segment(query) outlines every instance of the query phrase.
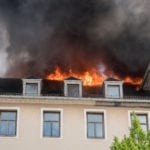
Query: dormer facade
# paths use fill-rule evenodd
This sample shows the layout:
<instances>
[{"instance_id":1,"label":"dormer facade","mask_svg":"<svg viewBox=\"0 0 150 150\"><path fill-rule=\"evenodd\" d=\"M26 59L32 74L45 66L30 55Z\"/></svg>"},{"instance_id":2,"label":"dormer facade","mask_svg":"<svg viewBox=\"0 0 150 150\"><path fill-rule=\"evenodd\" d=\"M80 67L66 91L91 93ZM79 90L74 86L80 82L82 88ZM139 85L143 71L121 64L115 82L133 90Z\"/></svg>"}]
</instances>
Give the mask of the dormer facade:
<instances>
[{"instance_id":1,"label":"dormer facade","mask_svg":"<svg viewBox=\"0 0 150 150\"><path fill-rule=\"evenodd\" d=\"M150 93L150 62L149 64L146 71L142 82L141 87L142 90Z\"/></svg>"},{"instance_id":2,"label":"dormer facade","mask_svg":"<svg viewBox=\"0 0 150 150\"><path fill-rule=\"evenodd\" d=\"M64 96L71 97L82 97L82 80L72 77L70 77L64 80Z\"/></svg>"},{"instance_id":3,"label":"dormer facade","mask_svg":"<svg viewBox=\"0 0 150 150\"><path fill-rule=\"evenodd\" d=\"M23 85L23 95L26 96L40 96L41 94L41 83L42 79L40 79L33 77L27 77L29 78L24 78L22 79Z\"/></svg>"},{"instance_id":4,"label":"dormer facade","mask_svg":"<svg viewBox=\"0 0 150 150\"><path fill-rule=\"evenodd\" d=\"M122 98L123 98L123 82L119 80L117 80L113 78L109 78L105 80L104 83L104 94L105 98L119 98L117 99Z\"/></svg>"}]
</instances>

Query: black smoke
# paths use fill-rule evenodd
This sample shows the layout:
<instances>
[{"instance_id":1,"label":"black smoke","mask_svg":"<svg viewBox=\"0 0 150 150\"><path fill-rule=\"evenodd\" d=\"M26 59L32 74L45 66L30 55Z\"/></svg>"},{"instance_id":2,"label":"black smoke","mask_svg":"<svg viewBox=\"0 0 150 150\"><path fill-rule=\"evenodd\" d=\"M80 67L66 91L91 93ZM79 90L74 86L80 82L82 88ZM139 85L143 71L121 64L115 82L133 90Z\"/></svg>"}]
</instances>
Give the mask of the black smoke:
<instances>
[{"instance_id":1,"label":"black smoke","mask_svg":"<svg viewBox=\"0 0 150 150\"><path fill-rule=\"evenodd\" d=\"M8 67L5 76L18 77L22 77L30 75L34 75L44 77L49 73L54 70L55 65L57 65L64 71L71 69L75 72L83 72L93 67L99 70L99 65L103 64L108 70L123 77L129 75L135 77L142 77L150 58L150 17L149 12L150 4L149 0L140 1L142 0L89 0L0 0L0 22L3 23L7 31L9 42L9 46L6 51L8 55L7 57Z\"/></svg>"}]
</instances>

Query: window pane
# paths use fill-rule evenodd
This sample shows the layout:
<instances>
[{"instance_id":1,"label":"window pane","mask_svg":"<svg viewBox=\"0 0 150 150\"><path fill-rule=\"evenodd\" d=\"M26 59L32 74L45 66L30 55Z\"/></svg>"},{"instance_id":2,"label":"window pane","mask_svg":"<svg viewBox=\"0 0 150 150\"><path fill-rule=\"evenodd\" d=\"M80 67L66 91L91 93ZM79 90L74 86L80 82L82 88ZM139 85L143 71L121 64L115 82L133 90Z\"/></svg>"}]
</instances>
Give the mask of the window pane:
<instances>
[{"instance_id":1,"label":"window pane","mask_svg":"<svg viewBox=\"0 0 150 150\"><path fill-rule=\"evenodd\" d=\"M68 86L68 96L73 97L79 97L79 84L70 84L66 85Z\"/></svg>"},{"instance_id":2,"label":"window pane","mask_svg":"<svg viewBox=\"0 0 150 150\"><path fill-rule=\"evenodd\" d=\"M118 98L119 98L120 94L119 90L119 86L117 85L108 85L108 89L107 87L108 92L107 90L108 96L109 96L113 98L113 97Z\"/></svg>"},{"instance_id":3,"label":"window pane","mask_svg":"<svg viewBox=\"0 0 150 150\"><path fill-rule=\"evenodd\" d=\"M26 84L25 93L30 95L34 95L38 94L38 84L36 83L28 83Z\"/></svg>"},{"instance_id":4,"label":"window pane","mask_svg":"<svg viewBox=\"0 0 150 150\"><path fill-rule=\"evenodd\" d=\"M16 116L16 112L2 112L1 115L1 120L15 120Z\"/></svg>"},{"instance_id":5,"label":"window pane","mask_svg":"<svg viewBox=\"0 0 150 150\"><path fill-rule=\"evenodd\" d=\"M140 123L145 123L146 125L147 120L147 116L145 115L137 115L138 119L139 119Z\"/></svg>"},{"instance_id":6,"label":"window pane","mask_svg":"<svg viewBox=\"0 0 150 150\"><path fill-rule=\"evenodd\" d=\"M102 115L100 114L88 114L88 122L102 122L103 118L102 120Z\"/></svg>"},{"instance_id":7,"label":"window pane","mask_svg":"<svg viewBox=\"0 0 150 150\"><path fill-rule=\"evenodd\" d=\"M51 124L49 122L45 122L44 125L44 134L43 132L44 136L51 136Z\"/></svg>"},{"instance_id":8,"label":"window pane","mask_svg":"<svg viewBox=\"0 0 150 150\"><path fill-rule=\"evenodd\" d=\"M96 124L96 137L100 137L98 138L103 137L103 128L102 124Z\"/></svg>"},{"instance_id":9,"label":"window pane","mask_svg":"<svg viewBox=\"0 0 150 150\"><path fill-rule=\"evenodd\" d=\"M87 130L87 136L90 137L94 137L94 124L92 123L88 123Z\"/></svg>"},{"instance_id":10,"label":"window pane","mask_svg":"<svg viewBox=\"0 0 150 150\"><path fill-rule=\"evenodd\" d=\"M53 123L52 131L52 135L58 137L59 135L59 123Z\"/></svg>"},{"instance_id":11,"label":"window pane","mask_svg":"<svg viewBox=\"0 0 150 150\"><path fill-rule=\"evenodd\" d=\"M16 112L2 112L1 115L1 120L15 120L16 118Z\"/></svg>"},{"instance_id":12,"label":"window pane","mask_svg":"<svg viewBox=\"0 0 150 150\"><path fill-rule=\"evenodd\" d=\"M44 120L47 121L59 121L59 113L45 113L44 116Z\"/></svg>"},{"instance_id":13,"label":"window pane","mask_svg":"<svg viewBox=\"0 0 150 150\"><path fill-rule=\"evenodd\" d=\"M146 132L148 129L147 130L147 125L141 125L142 129Z\"/></svg>"},{"instance_id":14,"label":"window pane","mask_svg":"<svg viewBox=\"0 0 150 150\"><path fill-rule=\"evenodd\" d=\"M7 134L11 135L15 135L15 122L14 121L10 121L9 124L9 133Z\"/></svg>"},{"instance_id":15,"label":"window pane","mask_svg":"<svg viewBox=\"0 0 150 150\"><path fill-rule=\"evenodd\" d=\"M7 134L8 130L7 131L8 127L7 125L8 125L6 121L2 121L0 124L0 134L3 135L7 135L8 133Z\"/></svg>"}]
</instances>

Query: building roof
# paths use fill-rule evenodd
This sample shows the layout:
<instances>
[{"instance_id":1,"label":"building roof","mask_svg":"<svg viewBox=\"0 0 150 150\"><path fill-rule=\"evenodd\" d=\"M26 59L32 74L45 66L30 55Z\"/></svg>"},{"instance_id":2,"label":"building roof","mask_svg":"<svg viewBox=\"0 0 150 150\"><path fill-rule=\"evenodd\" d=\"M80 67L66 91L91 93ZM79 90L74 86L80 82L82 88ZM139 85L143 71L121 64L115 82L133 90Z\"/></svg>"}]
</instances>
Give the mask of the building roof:
<instances>
[{"instance_id":1,"label":"building roof","mask_svg":"<svg viewBox=\"0 0 150 150\"><path fill-rule=\"evenodd\" d=\"M16 95L22 95L23 89L22 79L8 78L0 78L0 94L11 95L9 94ZM44 79L42 81L42 87L41 94L44 96L63 96L63 81L50 80ZM124 96L135 96L133 97L139 96L140 98L140 96L144 97L149 96L150 98L150 93L142 89L138 91L137 92L136 87L137 86L125 83L124 82L123 87ZM103 92L103 86L91 86L93 87L87 86L83 86L83 97L104 97Z\"/></svg>"},{"instance_id":2,"label":"building roof","mask_svg":"<svg viewBox=\"0 0 150 150\"><path fill-rule=\"evenodd\" d=\"M71 77L66 78L65 80L82 80L78 78L76 78L71 76Z\"/></svg>"},{"instance_id":3,"label":"building roof","mask_svg":"<svg viewBox=\"0 0 150 150\"><path fill-rule=\"evenodd\" d=\"M104 81L122 81L111 77L109 78L108 78Z\"/></svg>"},{"instance_id":4,"label":"building roof","mask_svg":"<svg viewBox=\"0 0 150 150\"><path fill-rule=\"evenodd\" d=\"M22 92L22 88L23 90L22 85L22 80L21 79L11 78L0 78L0 92L1 94L5 93L10 94L21 94Z\"/></svg>"},{"instance_id":5,"label":"building roof","mask_svg":"<svg viewBox=\"0 0 150 150\"><path fill-rule=\"evenodd\" d=\"M38 77L34 76L30 75L32 76L25 77L24 79L41 79Z\"/></svg>"}]
</instances>

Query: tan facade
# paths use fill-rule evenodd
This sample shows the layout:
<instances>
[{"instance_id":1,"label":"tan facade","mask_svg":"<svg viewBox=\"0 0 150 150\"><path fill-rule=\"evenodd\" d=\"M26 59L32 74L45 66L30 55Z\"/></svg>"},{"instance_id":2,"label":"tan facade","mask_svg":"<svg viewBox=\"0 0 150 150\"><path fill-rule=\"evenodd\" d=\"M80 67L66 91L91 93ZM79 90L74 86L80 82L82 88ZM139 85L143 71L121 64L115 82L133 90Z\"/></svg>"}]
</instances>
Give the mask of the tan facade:
<instances>
[{"instance_id":1,"label":"tan facade","mask_svg":"<svg viewBox=\"0 0 150 150\"><path fill-rule=\"evenodd\" d=\"M25 98L21 97L17 98L13 97L0 97L0 110L17 110L17 133L16 137L0 137L0 141L1 149L6 150L14 149L15 150L47 150L51 149L58 150L104 150L108 150L112 142L113 136L123 137L123 135L128 133L129 124L130 124L129 112L133 111L146 112L149 116L150 111L149 107L150 105L148 101L145 101L147 107L145 107L143 102L139 100L139 103L130 102L129 104L127 100L123 100L119 107L115 105L118 101L120 103L121 100L113 100L82 98L64 98L66 97L58 98ZM57 138L53 138L43 137L43 110L57 110L61 112L61 135ZM105 138L99 139L93 139L87 138L86 129L86 112L95 112L104 112L104 118Z\"/></svg>"}]
</instances>

